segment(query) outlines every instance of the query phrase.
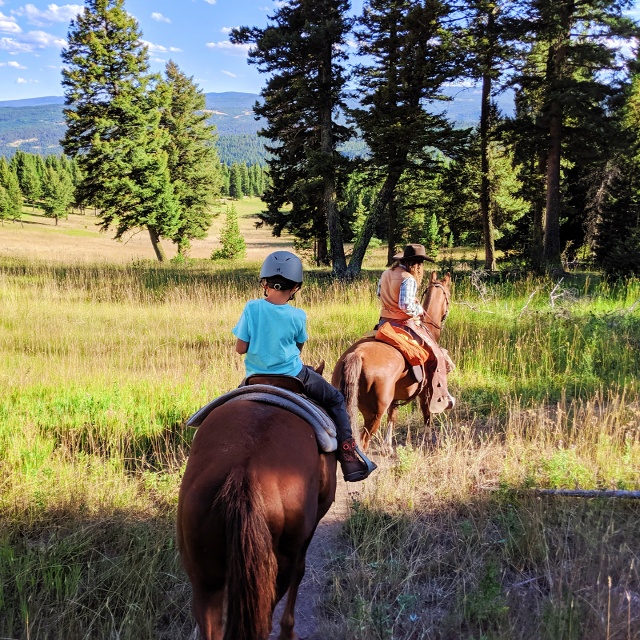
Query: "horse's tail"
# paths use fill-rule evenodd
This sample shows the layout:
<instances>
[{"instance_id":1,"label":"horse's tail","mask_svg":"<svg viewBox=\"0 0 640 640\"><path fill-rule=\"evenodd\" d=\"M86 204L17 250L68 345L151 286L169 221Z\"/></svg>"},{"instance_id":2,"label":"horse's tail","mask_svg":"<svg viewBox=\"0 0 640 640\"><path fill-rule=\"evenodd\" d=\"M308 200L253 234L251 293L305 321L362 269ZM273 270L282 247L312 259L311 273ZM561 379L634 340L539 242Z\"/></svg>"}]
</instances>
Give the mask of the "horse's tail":
<instances>
[{"instance_id":1,"label":"horse's tail","mask_svg":"<svg viewBox=\"0 0 640 640\"><path fill-rule=\"evenodd\" d=\"M351 352L344 357L342 368L341 390L345 398L345 403L350 420L353 433L355 434L357 430L358 414L358 399L359 381L362 368L362 359L357 353Z\"/></svg>"},{"instance_id":2,"label":"horse's tail","mask_svg":"<svg viewBox=\"0 0 640 640\"><path fill-rule=\"evenodd\" d=\"M273 551L272 537L267 524L264 503L260 492L252 483L250 475L245 468L237 467L230 473L216 501L216 505L224 519L226 530L227 552L226 591L227 613L224 640L267 640L270 632L272 611L276 595L277 560Z\"/></svg>"}]
</instances>

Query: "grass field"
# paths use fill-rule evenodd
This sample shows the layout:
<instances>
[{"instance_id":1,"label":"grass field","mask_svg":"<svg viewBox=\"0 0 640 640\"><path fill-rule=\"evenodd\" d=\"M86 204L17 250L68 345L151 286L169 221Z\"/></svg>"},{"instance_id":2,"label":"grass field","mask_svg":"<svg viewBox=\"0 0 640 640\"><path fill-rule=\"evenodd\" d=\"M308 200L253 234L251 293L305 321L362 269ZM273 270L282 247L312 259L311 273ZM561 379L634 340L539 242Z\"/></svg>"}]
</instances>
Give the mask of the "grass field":
<instances>
[{"instance_id":1,"label":"grass field","mask_svg":"<svg viewBox=\"0 0 640 640\"><path fill-rule=\"evenodd\" d=\"M561 282L531 279L494 282L480 280L461 267L454 271L454 304L442 338L458 366L449 383L459 402L454 411L436 420L440 443L431 449L421 447L423 432L415 406L402 409L397 454L362 489L345 526L344 539L325 581L323 632L327 637L357 639L640 639L639 502L630 500L580 499L538 495L536 488L640 489L640 404L637 373L640 369L640 282L609 284L594 277L573 276ZM154 263L149 239L138 236L122 245L95 231L92 216L74 216L55 227L53 221L25 215L25 223L0 228L0 638L99 639L188 638L191 631L189 592L175 549L174 526L177 492L192 434L183 421L208 400L238 384L243 368L230 331L247 299L257 296L256 275L261 258L273 249L290 247L289 238L276 239L253 225L260 203L245 200L238 208L249 257L237 265L206 261L217 242L217 229L192 251L193 260L183 265ZM329 372L341 352L377 320L375 282L384 264L384 247L370 256L361 279L346 286L312 270L297 302L308 311L310 340L304 356L310 364L325 358Z\"/></svg>"}]
</instances>

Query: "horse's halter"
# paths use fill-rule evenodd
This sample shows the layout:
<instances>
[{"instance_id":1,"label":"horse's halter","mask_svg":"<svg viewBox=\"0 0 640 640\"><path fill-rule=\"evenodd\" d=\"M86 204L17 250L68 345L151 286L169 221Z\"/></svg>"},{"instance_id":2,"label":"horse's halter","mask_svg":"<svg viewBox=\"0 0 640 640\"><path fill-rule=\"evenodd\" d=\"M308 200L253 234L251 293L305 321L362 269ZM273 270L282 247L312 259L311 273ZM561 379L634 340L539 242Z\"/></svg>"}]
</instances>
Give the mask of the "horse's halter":
<instances>
[{"instance_id":1,"label":"horse's halter","mask_svg":"<svg viewBox=\"0 0 640 640\"><path fill-rule=\"evenodd\" d=\"M423 305L424 314L429 320L429 324L432 324L438 331L442 330L449 312L450 306L450 295L444 286L439 282L434 282L429 284L424 293L422 299L429 294L428 298ZM433 318L427 311L427 307L431 297L430 290L434 288L438 288L442 290L445 299L446 305L445 311L440 323L436 322Z\"/></svg>"}]
</instances>

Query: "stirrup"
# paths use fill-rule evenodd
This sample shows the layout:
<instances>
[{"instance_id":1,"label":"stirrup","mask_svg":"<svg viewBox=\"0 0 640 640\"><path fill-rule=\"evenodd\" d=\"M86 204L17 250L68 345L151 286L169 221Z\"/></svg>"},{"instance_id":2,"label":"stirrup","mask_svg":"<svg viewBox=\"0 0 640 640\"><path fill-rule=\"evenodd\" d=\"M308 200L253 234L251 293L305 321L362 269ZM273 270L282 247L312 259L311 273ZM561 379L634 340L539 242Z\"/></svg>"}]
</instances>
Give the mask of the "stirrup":
<instances>
[{"instance_id":1,"label":"stirrup","mask_svg":"<svg viewBox=\"0 0 640 640\"><path fill-rule=\"evenodd\" d=\"M378 466L372 461L362 452L357 444L355 445L354 451L366 466L366 469L362 469L357 471L352 472L344 476L344 480L348 482L357 482L366 479Z\"/></svg>"}]
</instances>

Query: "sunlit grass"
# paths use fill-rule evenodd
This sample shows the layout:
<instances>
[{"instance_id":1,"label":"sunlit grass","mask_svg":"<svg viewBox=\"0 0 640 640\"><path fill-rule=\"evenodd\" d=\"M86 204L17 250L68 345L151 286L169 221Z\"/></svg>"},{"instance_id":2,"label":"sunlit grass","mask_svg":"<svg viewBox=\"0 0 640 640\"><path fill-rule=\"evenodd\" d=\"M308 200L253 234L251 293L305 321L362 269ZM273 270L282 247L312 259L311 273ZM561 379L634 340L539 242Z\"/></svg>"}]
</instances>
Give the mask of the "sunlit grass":
<instances>
[{"instance_id":1,"label":"sunlit grass","mask_svg":"<svg viewBox=\"0 0 640 640\"><path fill-rule=\"evenodd\" d=\"M420 417L412 405L401 408L397 454L380 470L363 491L346 528L348 545L336 565L327 594L327 634L352 638L477 637L588 638L597 617L584 614L585 602L621 625L621 615L606 612L608 582L590 586L592 564L616 578L611 588L640 590L632 550L638 541L630 524L637 511L634 506L593 508L532 497L531 488L638 489L640 485L640 403L637 379L640 363L639 282L611 284L590 278L485 282L459 275L455 277L454 303L441 338L457 365L449 384L459 403L454 411L433 420L439 434L438 447L427 450ZM189 592L179 566L173 537L176 495L193 431L183 426L188 416L212 398L236 386L245 372L231 331L247 299L257 297L259 261L225 265L197 259L178 266L136 261L127 265L81 265L0 259L0 578L0 636L42 638L187 638L190 632ZM302 354L309 364L327 361L326 378L341 352L376 323L379 314L374 285L384 264L378 264L355 282L333 282L324 271L311 269L295 302L308 313L310 339ZM584 635L570 635L571 624Z\"/></svg>"}]
</instances>

